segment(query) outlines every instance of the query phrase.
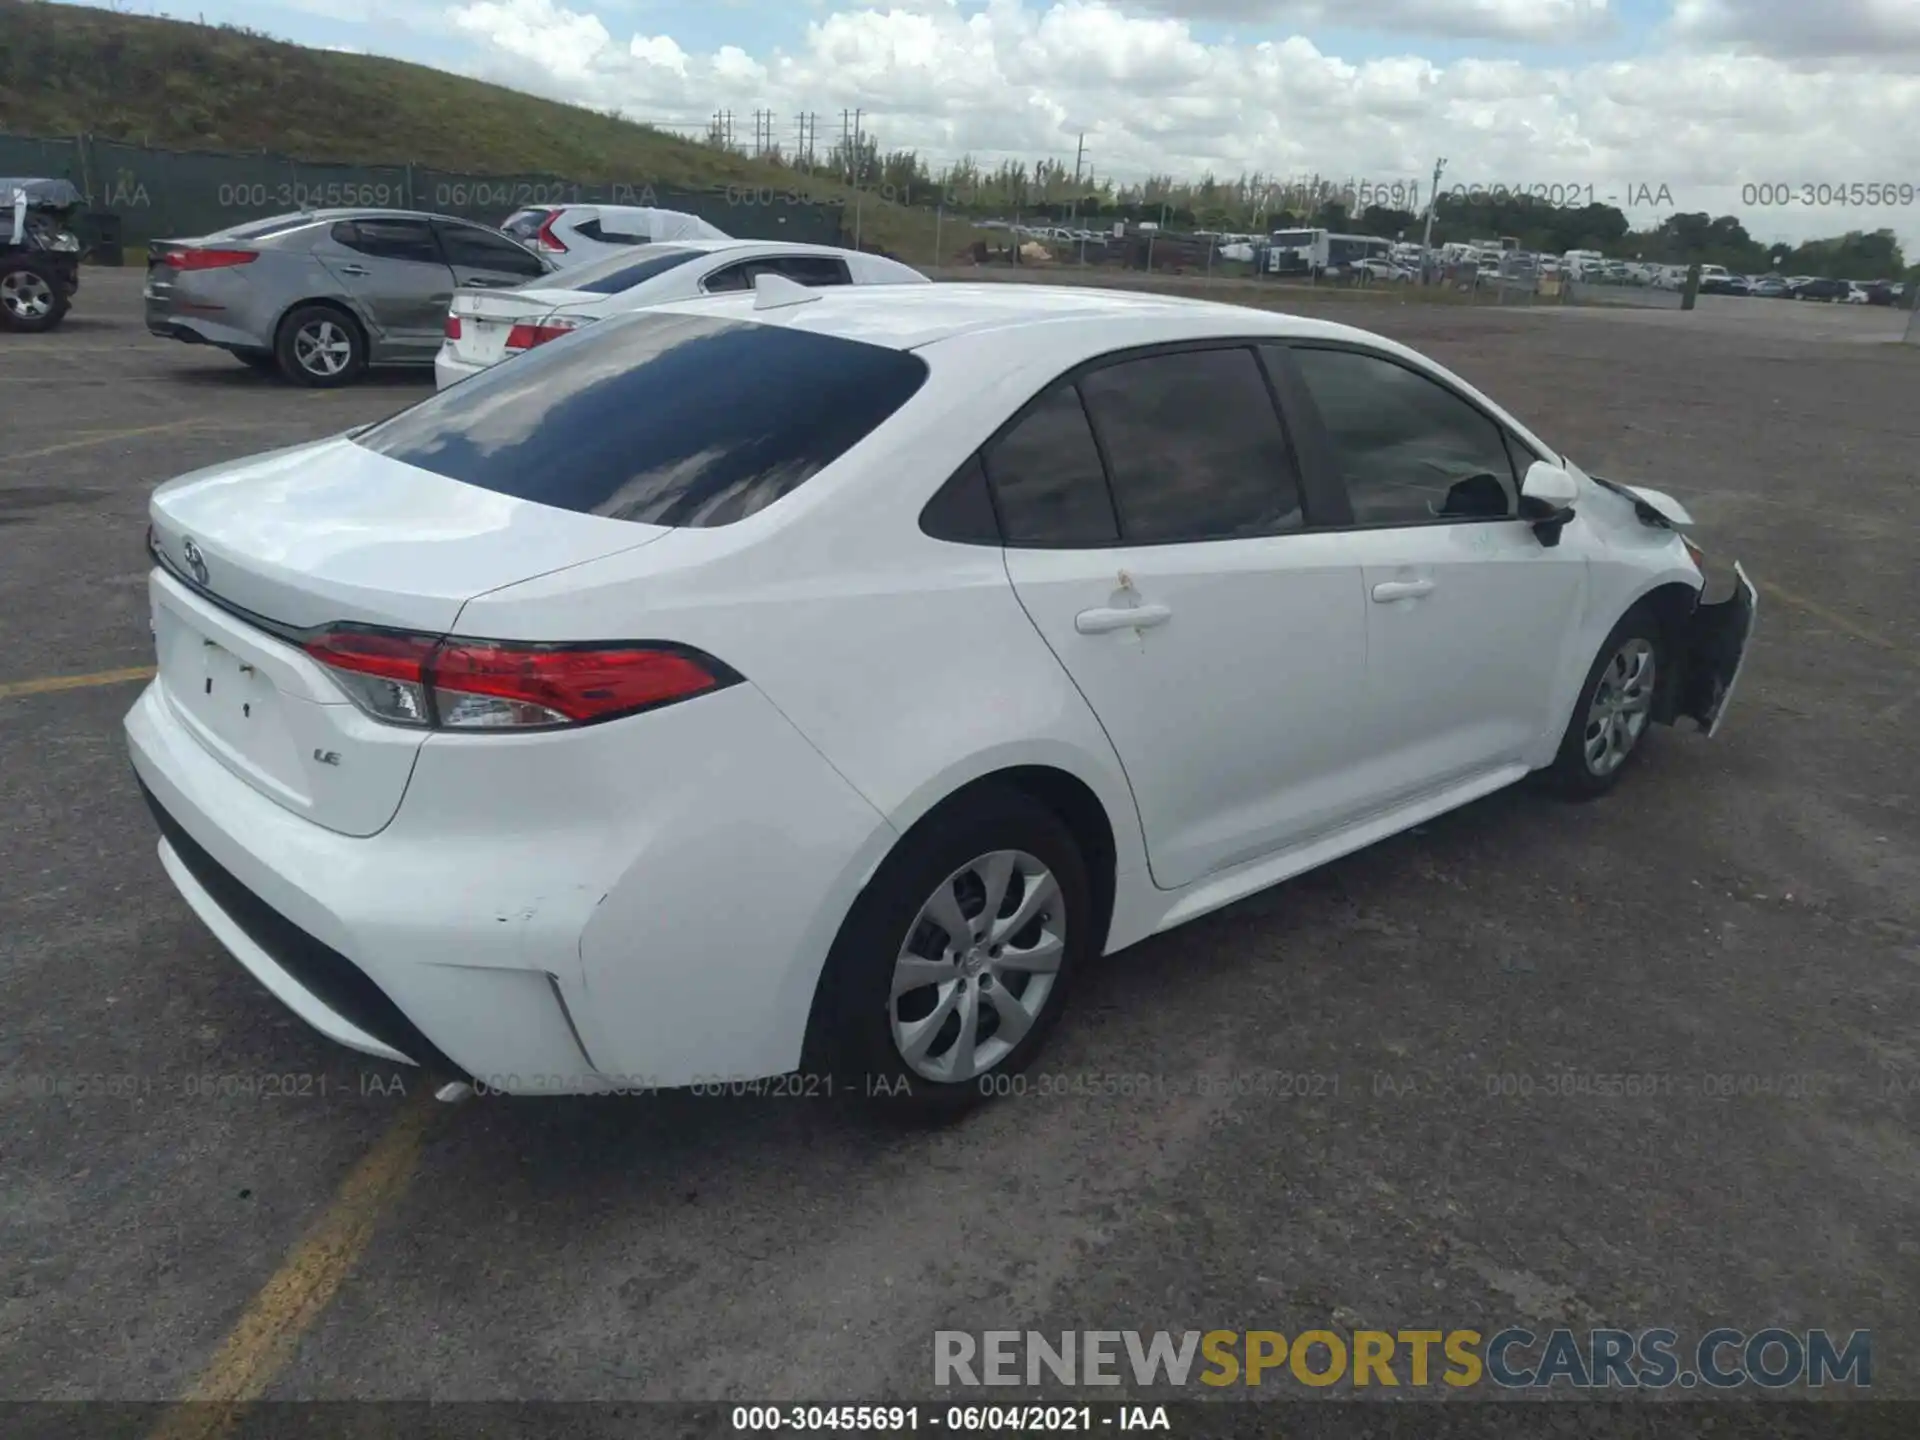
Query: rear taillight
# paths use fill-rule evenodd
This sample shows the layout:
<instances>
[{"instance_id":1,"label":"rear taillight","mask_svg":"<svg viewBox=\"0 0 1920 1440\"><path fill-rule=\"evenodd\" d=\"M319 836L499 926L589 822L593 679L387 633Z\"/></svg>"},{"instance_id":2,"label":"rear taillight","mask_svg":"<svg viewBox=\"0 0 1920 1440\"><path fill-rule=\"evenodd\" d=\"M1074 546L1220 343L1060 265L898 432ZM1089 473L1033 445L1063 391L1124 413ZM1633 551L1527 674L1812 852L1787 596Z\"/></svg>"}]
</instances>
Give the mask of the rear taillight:
<instances>
[{"instance_id":1,"label":"rear taillight","mask_svg":"<svg viewBox=\"0 0 1920 1440\"><path fill-rule=\"evenodd\" d=\"M512 325L504 345L507 350L523 350L533 348L572 332L588 322L584 319L561 317L551 317L539 323L523 323Z\"/></svg>"},{"instance_id":2,"label":"rear taillight","mask_svg":"<svg viewBox=\"0 0 1920 1440\"><path fill-rule=\"evenodd\" d=\"M584 725L636 713L729 685L739 678L729 668L696 651L672 645L522 644L436 637L340 627L307 642L305 650L327 667L338 685L368 714L389 724L449 730L528 730Z\"/></svg>"},{"instance_id":3,"label":"rear taillight","mask_svg":"<svg viewBox=\"0 0 1920 1440\"><path fill-rule=\"evenodd\" d=\"M553 211L548 214L542 222L536 236L536 242L540 250L554 254L567 254L568 247L554 235L552 228L560 216L561 211Z\"/></svg>"},{"instance_id":4,"label":"rear taillight","mask_svg":"<svg viewBox=\"0 0 1920 1440\"><path fill-rule=\"evenodd\" d=\"M449 340L460 340L462 333L461 319L456 315L450 313L447 317L444 327L444 337Z\"/></svg>"},{"instance_id":5,"label":"rear taillight","mask_svg":"<svg viewBox=\"0 0 1920 1440\"><path fill-rule=\"evenodd\" d=\"M224 249L184 249L169 252L163 258L167 267L182 271L195 271L236 266L248 264L259 258L259 252L248 250Z\"/></svg>"}]
</instances>

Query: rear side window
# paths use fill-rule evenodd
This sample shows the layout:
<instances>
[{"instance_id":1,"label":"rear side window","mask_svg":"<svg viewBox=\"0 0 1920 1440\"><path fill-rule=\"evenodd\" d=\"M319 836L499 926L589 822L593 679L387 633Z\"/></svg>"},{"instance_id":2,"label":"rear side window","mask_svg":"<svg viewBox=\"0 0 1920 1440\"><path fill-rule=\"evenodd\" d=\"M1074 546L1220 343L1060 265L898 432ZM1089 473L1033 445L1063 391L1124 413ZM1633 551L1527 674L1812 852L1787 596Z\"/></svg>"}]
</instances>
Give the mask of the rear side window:
<instances>
[{"instance_id":1,"label":"rear side window","mask_svg":"<svg viewBox=\"0 0 1920 1440\"><path fill-rule=\"evenodd\" d=\"M908 352L786 327L641 311L598 324L483 372L357 435L355 442L375 452L470 485L570 511L663 526L716 527L742 520L796 489L872 432L920 389L928 373L923 361Z\"/></svg>"},{"instance_id":2,"label":"rear side window","mask_svg":"<svg viewBox=\"0 0 1920 1440\"><path fill-rule=\"evenodd\" d=\"M652 243L652 235L629 229L631 222L611 221L596 218L579 222L573 227L579 235L601 243L620 245L643 245Z\"/></svg>"},{"instance_id":3,"label":"rear side window","mask_svg":"<svg viewBox=\"0 0 1920 1440\"><path fill-rule=\"evenodd\" d=\"M1042 547L1092 546L1118 543L1119 532L1100 455L1078 391L1069 383L1045 393L1010 430L986 449L983 456L1006 544Z\"/></svg>"},{"instance_id":4,"label":"rear side window","mask_svg":"<svg viewBox=\"0 0 1920 1440\"><path fill-rule=\"evenodd\" d=\"M428 223L422 220L400 219L365 219L337 222L332 228L332 238L340 244L369 257L444 265L444 260Z\"/></svg>"},{"instance_id":5,"label":"rear side window","mask_svg":"<svg viewBox=\"0 0 1920 1440\"><path fill-rule=\"evenodd\" d=\"M1265 536L1300 529L1304 523L1299 482L1292 456L1258 361L1250 348L1227 348L1167 353L1119 363L1086 374L1079 383L1085 404L1106 450L1122 535L1128 543L1165 543Z\"/></svg>"},{"instance_id":6,"label":"rear side window","mask_svg":"<svg viewBox=\"0 0 1920 1440\"><path fill-rule=\"evenodd\" d=\"M600 294L616 294L687 263L703 252L697 250L666 246L645 246L568 270L562 279L554 283L567 289Z\"/></svg>"},{"instance_id":7,"label":"rear side window","mask_svg":"<svg viewBox=\"0 0 1920 1440\"><path fill-rule=\"evenodd\" d=\"M844 285L852 282L845 262L835 257L790 255L776 257L764 262L764 268L800 284L813 287Z\"/></svg>"}]
</instances>

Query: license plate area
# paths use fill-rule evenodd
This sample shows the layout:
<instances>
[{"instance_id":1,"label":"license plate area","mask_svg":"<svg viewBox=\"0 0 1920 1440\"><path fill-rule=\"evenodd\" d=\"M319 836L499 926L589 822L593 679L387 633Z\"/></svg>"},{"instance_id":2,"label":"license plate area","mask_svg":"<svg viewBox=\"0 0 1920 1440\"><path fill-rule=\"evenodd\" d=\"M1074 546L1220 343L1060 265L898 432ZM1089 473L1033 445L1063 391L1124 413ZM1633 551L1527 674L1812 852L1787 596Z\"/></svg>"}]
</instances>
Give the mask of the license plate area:
<instances>
[{"instance_id":1,"label":"license plate area","mask_svg":"<svg viewBox=\"0 0 1920 1440\"><path fill-rule=\"evenodd\" d=\"M289 798L299 795L302 771L284 713L288 702L258 665L196 629L169 606L155 608L154 625L160 672L167 695L201 740L225 762L246 774L257 786Z\"/></svg>"}]
</instances>

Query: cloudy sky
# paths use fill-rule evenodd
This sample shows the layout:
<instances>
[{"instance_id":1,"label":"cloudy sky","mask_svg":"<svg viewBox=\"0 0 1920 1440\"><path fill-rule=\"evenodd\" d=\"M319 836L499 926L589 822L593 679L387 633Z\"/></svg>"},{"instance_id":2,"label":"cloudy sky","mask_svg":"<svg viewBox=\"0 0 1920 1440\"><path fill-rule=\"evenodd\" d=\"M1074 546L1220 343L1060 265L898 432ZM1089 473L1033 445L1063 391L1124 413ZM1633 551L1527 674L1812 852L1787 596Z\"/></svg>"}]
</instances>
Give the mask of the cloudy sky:
<instances>
[{"instance_id":1,"label":"cloudy sky","mask_svg":"<svg viewBox=\"0 0 1920 1440\"><path fill-rule=\"evenodd\" d=\"M1425 182L1438 155L1449 160L1443 185L1543 185L1620 204L1641 225L1672 209L1738 214L1763 241L1890 226L1920 253L1920 0L867 0L143 0L121 0L118 8L241 23L294 41L398 56L692 130L729 108L739 140L752 137L755 109L774 111L777 139L791 145L800 112L815 112L822 146L838 134L842 110L857 107L881 147L915 147L934 159L1074 157L1083 134L1087 162L1102 176L1240 174ZM1909 204L1830 204L1851 186L1906 185ZM1763 183L1794 203L1757 203Z\"/></svg>"}]
</instances>

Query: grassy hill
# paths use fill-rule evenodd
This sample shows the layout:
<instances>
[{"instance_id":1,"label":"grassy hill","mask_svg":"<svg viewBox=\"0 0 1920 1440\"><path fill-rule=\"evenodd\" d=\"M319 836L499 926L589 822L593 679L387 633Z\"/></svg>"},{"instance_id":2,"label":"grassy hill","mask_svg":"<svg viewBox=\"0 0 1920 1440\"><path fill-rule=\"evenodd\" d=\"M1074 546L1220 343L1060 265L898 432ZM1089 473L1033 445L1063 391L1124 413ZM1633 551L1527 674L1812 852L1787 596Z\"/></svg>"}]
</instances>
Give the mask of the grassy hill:
<instances>
[{"instance_id":1,"label":"grassy hill","mask_svg":"<svg viewBox=\"0 0 1920 1440\"><path fill-rule=\"evenodd\" d=\"M0 0L0 131L49 137L81 133L164 148L271 151L309 161L416 164L443 169L505 174L543 172L582 181L642 181L663 186L763 185L852 201L851 193L832 182L588 110L415 64L303 47L241 30L30 0ZM861 199L861 236L920 264L935 259L931 215L880 202L870 195ZM968 243L960 225L948 225L939 246L950 253Z\"/></svg>"}]
</instances>

